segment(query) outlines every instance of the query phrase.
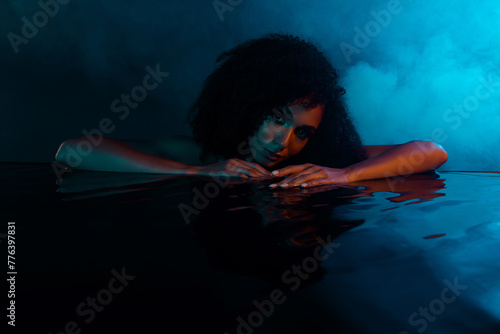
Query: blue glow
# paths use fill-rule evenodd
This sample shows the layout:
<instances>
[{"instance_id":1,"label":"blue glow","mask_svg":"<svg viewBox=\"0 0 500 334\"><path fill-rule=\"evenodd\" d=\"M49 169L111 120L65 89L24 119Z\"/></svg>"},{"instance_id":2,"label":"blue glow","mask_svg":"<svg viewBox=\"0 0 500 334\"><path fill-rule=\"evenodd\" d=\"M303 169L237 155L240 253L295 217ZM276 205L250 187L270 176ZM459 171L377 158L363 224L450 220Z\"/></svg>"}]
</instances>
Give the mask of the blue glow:
<instances>
[{"instance_id":1,"label":"blue glow","mask_svg":"<svg viewBox=\"0 0 500 334\"><path fill-rule=\"evenodd\" d=\"M7 147L0 152L6 160L52 160L57 143L80 134L82 129L94 126L101 118L112 116L108 104L121 93L129 91L144 76L144 67L160 63L171 75L131 117L118 125L112 137L147 138L176 134L191 134L183 115L199 91L203 80L213 69L213 63L217 55L240 42L270 32L287 32L315 40L329 55L343 77L349 105L365 144L392 144L417 139L431 139L443 145L451 157L441 170L500 170L500 157L497 153L500 97L500 73L498 66L500 51L500 6L497 1L387 1L253 0L232 1L224 11L215 9L212 1L153 1L146 4L136 1L68 1L27 44L19 44L17 55L7 37L8 32L21 33L23 15L30 20L40 8L36 2L27 0L6 3L1 25L4 36L1 56L6 75L0 77L7 114L6 120L16 131L14 146L45 137L44 149L31 152ZM484 80L492 82L485 88Z\"/></svg>"}]
</instances>

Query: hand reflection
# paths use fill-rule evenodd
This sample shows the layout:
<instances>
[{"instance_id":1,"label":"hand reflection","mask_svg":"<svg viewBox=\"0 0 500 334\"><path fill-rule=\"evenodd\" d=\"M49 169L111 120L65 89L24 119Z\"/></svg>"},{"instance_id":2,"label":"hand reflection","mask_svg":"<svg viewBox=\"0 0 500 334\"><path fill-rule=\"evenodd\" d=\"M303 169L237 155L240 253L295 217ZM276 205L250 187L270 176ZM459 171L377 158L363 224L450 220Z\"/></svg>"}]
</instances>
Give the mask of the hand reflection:
<instances>
[{"instance_id":1,"label":"hand reflection","mask_svg":"<svg viewBox=\"0 0 500 334\"><path fill-rule=\"evenodd\" d=\"M106 172L94 171L76 170L70 173L64 174L63 178L56 181L58 187L57 192L62 193L68 193L68 194L89 192L94 191L103 191L111 189L117 189L125 187L128 187L128 190L133 189L132 185L141 185L148 184L160 181L169 180L179 178L179 175L154 174L136 173L126 173ZM122 189L126 193L127 189Z\"/></svg>"},{"instance_id":2,"label":"hand reflection","mask_svg":"<svg viewBox=\"0 0 500 334\"><path fill-rule=\"evenodd\" d=\"M213 180L213 178L205 176L191 176L172 174L129 173L108 172L79 170L75 170L70 173L66 173L55 183L59 186L57 192L72 194L88 192L105 192L111 189L120 190L120 192L125 192L152 187L158 187L157 182L173 180L183 180L195 178L205 180ZM224 181L227 185L232 186L252 182L259 182L264 179L252 178L228 178Z\"/></svg>"},{"instance_id":3,"label":"hand reflection","mask_svg":"<svg viewBox=\"0 0 500 334\"><path fill-rule=\"evenodd\" d=\"M266 184L262 183L252 183L247 200L253 202L250 206L262 216L262 222L264 226L283 221L292 222L304 222L311 221L318 218L318 212L322 216L338 203L340 196L344 198L339 201L351 201L342 195L357 193L356 187L349 185L324 185L307 188L280 188L274 189L267 187L270 183L276 181L272 180Z\"/></svg>"},{"instance_id":4,"label":"hand reflection","mask_svg":"<svg viewBox=\"0 0 500 334\"><path fill-rule=\"evenodd\" d=\"M424 202L447 195L444 193L437 192L445 188L445 179L438 179L439 175L421 174L402 178L404 177L370 180L353 183L352 185L359 187L360 193L351 197L370 197L377 192L387 192L394 193L396 196L386 198L392 202L397 203L418 199L420 201L415 201L407 204L415 204Z\"/></svg>"}]
</instances>

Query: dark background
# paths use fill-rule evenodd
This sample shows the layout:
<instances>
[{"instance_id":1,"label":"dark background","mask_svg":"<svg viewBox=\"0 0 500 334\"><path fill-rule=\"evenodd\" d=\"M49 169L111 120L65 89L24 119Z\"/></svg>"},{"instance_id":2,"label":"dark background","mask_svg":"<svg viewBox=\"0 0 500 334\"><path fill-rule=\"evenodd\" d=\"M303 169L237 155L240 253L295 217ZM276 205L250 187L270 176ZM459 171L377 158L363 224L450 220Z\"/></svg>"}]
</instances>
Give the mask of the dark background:
<instances>
[{"instance_id":1,"label":"dark background","mask_svg":"<svg viewBox=\"0 0 500 334\"><path fill-rule=\"evenodd\" d=\"M46 1L53 12L44 23L41 5L35 0L12 0L0 2L1 31L0 48L0 137L0 161L35 162L51 162L60 143L65 140L82 136L82 131L98 128L102 119L109 118L115 127L108 137L146 139L178 134L191 135L185 119L187 110L198 94L204 79L212 70L217 55L243 41L271 32L286 32L313 39L327 53L342 76L342 83L347 89L348 104L365 144L396 144L415 139L431 139L443 145L451 157L441 170L498 170L500 159L497 153L498 140L500 84L492 84L489 91L482 87L479 92L488 97L479 101L476 94L484 79L500 83L497 69L500 46L500 5L494 1L437 1L429 2L405 0L399 3L392 1L306 1L222 0L218 2L197 0L171 1L95 1ZM158 64L169 76L122 120L111 109L111 103L142 83L148 65L153 68ZM32 24L37 19L40 26L36 34L15 47L14 34L23 39L24 18ZM348 57L342 52L342 42L358 49ZM368 40L360 40L358 32L373 29ZM217 12L216 4L228 6L223 13ZM398 8L388 17L382 15L391 8Z\"/></svg>"}]
</instances>

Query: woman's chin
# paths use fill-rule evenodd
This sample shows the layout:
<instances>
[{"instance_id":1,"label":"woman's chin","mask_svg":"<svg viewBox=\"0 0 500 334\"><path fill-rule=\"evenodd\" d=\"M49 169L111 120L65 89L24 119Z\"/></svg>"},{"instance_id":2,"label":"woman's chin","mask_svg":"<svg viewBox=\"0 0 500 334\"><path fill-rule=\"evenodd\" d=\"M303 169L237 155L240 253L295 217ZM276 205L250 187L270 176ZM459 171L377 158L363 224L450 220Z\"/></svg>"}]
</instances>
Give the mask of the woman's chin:
<instances>
[{"instance_id":1,"label":"woman's chin","mask_svg":"<svg viewBox=\"0 0 500 334\"><path fill-rule=\"evenodd\" d=\"M259 163L260 165L266 168L270 168L275 166L284 160L282 159L281 158L276 160L270 161L267 159L263 159L262 162Z\"/></svg>"},{"instance_id":2,"label":"woman's chin","mask_svg":"<svg viewBox=\"0 0 500 334\"><path fill-rule=\"evenodd\" d=\"M246 159L246 161L257 163L263 167L266 168L270 168L278 164L284 160L283 158L279 158L275 160L272 160L268 158L265 156L253 156L250 158Z\"/></svg>"}]
</instances>

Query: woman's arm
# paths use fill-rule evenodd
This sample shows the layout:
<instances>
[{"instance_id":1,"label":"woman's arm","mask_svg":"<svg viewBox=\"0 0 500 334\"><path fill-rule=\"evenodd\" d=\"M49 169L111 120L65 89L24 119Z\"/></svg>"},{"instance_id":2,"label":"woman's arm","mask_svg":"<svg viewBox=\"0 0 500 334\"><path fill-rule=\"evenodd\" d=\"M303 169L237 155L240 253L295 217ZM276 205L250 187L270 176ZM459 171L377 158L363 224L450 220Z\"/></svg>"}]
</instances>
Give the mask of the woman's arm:
<instances>
[{"instance_id":1,"label":"woman's arm","mask_svg":"<svg viewBox=\"0 0 500 334\"><path fill-rule=\"evenodd\" d=\"M365 150L367 154L367 158L371 158L376 156L389 150L395 147L400 146L398 145L364 145L363 147Z\"/></svg>"},{"instance_id":2,"label":"woman's arm","mask_svg":"<svg viewBox=\"0 0 500 334\"><path fill-rule=\"evenodd\" d=\"M399 175L410 175L436 169L447 161L448 155L442 146L430 141L420 141L416 140L400 145L383 145L370 147L366 147L369 158L346 168L347 173L347 177L350 182L373 179L392 177Z\"/></svg>"},{"instance_id":3,"label":"woman's arm","mask_svg":"<svg viewBox=\"0 0 500 334\"><path fill-rule=\"evenodd\" d=\"M296 165L288 166L278 170L273 171L273 176L278 177L287 176L289 177L269 186L274 187L280 186L282 187L297 186L308 187L327 184L355 182L365 180L393 177L399 175L410 175L436 169L447 161L448 157L447 153L441 146L430 141L413 141L399 145L387 145L365 146L368 155L368 159L344 168L334 168L319 166L311 164Z\"/></svg>"},{"instance_id":4,"label":"woman's arm","mask_svg":"<svg viewBox=\"0 0 500 334\"><path fill-rule=\"evenodd\" d=\"M159 151L159 147L154 142L148 141L135 141L135 145L125 144L124 141L106 138L94 138L83 137L76 139L71 139L63 142L60 146L55 157L57 161L70 167L78 169L97 171L124 172L155 173L196 174L196 167L188 164L172 160L156 155ZM136 146L138 149L130 147Z\"/></svg>"},{"instance_id":5,"label":"woman's arm","mask_svg":"<svg viewBox=\"0 0 500 334\"><path fill-rule=\"evenodd\" d=\"M95 171L146 173L158 173L188 175L197 175L217 177L222 176L243 178L256 177L270 177L269 172L258 164L237 159L224 160L216 157L210 157L202 164L199 159L200 148L192 138L184 136L175 136L157 140L120 140L98 137L84 137L68 140L61 144L56 154L57 161L72 168Z\"/></svg>"}]
</instances>

